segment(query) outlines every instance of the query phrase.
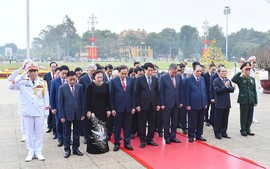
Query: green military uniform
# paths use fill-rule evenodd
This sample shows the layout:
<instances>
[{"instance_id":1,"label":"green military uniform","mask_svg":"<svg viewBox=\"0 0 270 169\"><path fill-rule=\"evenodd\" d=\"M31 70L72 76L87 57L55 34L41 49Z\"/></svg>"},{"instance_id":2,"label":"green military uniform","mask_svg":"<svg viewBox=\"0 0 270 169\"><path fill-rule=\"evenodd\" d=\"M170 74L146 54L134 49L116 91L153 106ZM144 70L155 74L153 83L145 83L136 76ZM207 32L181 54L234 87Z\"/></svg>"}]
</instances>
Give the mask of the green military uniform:
<instances>
[{"instance_id":1,"label":"green military uniform","mask_svg":"<svg viewBox=\"0 0 270 169\"><path fill-rule=\"evenodd\" d=\"M240 73L238 73L234 75L234 76L231 80L238 85L239 90L238 101L237 101L240 105L240 121L241 129L240 131L243 136L249 135L253 135L255 134L251 134L250 127L252 123L254 106L255 105L257 104L257 100L256 83L254 78L252 77L246 77Z\"/></svg>"}]
</instances>

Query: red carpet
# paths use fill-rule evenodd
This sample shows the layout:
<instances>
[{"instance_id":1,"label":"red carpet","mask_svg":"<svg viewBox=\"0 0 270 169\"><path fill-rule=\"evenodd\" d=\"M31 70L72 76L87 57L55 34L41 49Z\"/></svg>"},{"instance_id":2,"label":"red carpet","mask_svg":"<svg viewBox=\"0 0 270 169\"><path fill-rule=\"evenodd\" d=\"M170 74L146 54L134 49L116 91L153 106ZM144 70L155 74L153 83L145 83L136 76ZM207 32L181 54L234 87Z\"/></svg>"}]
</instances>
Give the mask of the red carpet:
<instances>
[{"instance_id":1,"label":"red carpet","mask_svg":"<svg viewBox=\"0 0 270 169\"><path fill-rule=\"evenodd\" d=\"M154 141L160 145L156 147L146 145L145 149L139 148L140 142L137 137L133 140L131 140L131 144L135 150L129 151L121 147L121 149L131 156L147 168L162 169L172 169L176 168L187 169L246 169L256 169L267 168L263 166L245 158L230 154L230 153L213 146L207 144L203 142L197 141L192 142L194 143L189 143L187 137L179 133L178 132L177 138L181 140L182 143L171 143L170 145L166 145L164 139L160 137L155 137ZM123 143L120 144L123 146Z\"/></svg>"}]
</instances>

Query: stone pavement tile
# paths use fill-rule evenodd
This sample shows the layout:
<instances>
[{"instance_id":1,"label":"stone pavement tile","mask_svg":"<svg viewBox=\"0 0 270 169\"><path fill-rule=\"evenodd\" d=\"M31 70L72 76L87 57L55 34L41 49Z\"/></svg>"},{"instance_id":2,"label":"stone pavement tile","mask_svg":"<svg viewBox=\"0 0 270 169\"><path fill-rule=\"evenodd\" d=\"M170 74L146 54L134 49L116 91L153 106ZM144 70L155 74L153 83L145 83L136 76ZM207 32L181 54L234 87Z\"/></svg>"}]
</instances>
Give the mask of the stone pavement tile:
<instances>
[{"instance_id":1,"label":"stone pavement tile","mask_svg":"<svg viewBox=\"0 0 270 169\"><path fill-rule=\"evenodd\" d=\"M113 165L118 163L119 162L112 157L108 158L100 157L98 158L96 158L92 159L95 164L99 166L102 165L109 164Z\"/></svg>"},{"instance_id":2,"label":"stone pavement tile","mask_svg":"<svg viewBox=\"0 0 270 169\"><path fill-rule=\"evenodd\" d=\"M137 162L131 161L129 162L123 162L121 163L125 168L130 169L144 169L145 167L141 164Z\"/></svg>"},{"instance_id":3,"label":"stone pavement tile","mask_svg":"<svg viewBox=\"0 0 270 169\"><path fill-rule=\"evenodd\" d=\"M0 164L0 168L3 169L16 169L20 168L20 166L18 162L16 162L18 161L14 162L7 161L3 162L1 160Z\"/></svg>"},{"instance_id":4,"label":"stone pavement tile","mask_svg":"<svg viewBox=\"0 0 270 169\"><path fill-rule=\"evenodd\" d=\"M74 168L71 164L67 163L52 163L50 164L46 164L46 168L49 169L78 169L76 167Z\"/></svg>"},{"instance_id":5,"label":"stone pavement tile","mask_svg":"<svg viewBox=\"0 0 270 169\"><path fill-rule=\"evenodd\" d=\"M101 169L125 169L125 168L122 164L118 163L114 164L100 164L97 166Z\"/></svg>"},{"instance_id":6,"label":"stone pavement tile","mask_svg":"<svg viewBox=\"0 0 270 169\"><path fill-rule=\"evenodd\" d=\"M0 163L5 162L14 162L19 160L17 151L17 147L7 147L9 148L1 149L2 154L1 152L1 154Z\"/></svg>"},{"instance_id":7,"label":"stone pavement tile","mask_svg":"<svg viewBox=\"0 0 270 169\"><path fill-rule=\"evenodd\" d=\"M25 169L35 169L33 168L38 169L46 169L47 167L45 165L44 161L40 161L36 159L31 160L33 161L28 162L22 161L24 162L20 162L20 168Z\"/></svg>"}]
</instances>

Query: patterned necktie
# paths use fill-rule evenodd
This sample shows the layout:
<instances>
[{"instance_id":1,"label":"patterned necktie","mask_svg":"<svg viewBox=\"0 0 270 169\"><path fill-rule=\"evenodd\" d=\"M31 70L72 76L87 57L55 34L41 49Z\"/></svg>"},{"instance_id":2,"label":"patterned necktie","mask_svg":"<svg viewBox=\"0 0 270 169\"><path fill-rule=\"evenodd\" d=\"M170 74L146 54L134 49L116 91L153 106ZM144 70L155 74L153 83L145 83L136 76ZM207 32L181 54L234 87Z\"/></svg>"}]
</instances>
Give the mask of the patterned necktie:
<instances>
[{"instance_id":1,"label":"patterned necktie","mask_svg":"<svg viewBox=\"0 0 270 169\"><path fill-rule=\"evenodd\" d=\"M75 92L73 84L71 87L72 88L72 92L73 98L75 96Z\"/></svg>"},{"instance_id":2,"label":"patterned necktie","mask_svg":"<svg viewBox=\"0 0 270 169\"><path fill-rule=\"evenodd\" d=\"M35 85L35 81L32 81L33 85L34 87Z\"/></svg>"},{"instance_id":3,"label":"patterned necktie","mask_svg":"<svg viewBox=\"0 0 270 169\"><path fill-rule=\"evenodd\" d=\"M125 79L120 80L122 81L122 86L124 91L126 91L126 86L124 80Z\"/></svg>"},{"instance_id":4,"label":"patterned necktie","mask_svg":"<svg viewBox=\"0 0 270 169\"><path fill-rule=\"evenodd\" d=\"M174 77L171 77L172 83L174 88L176 88L175 80Z\"/></svg>"},{"instance_id":5,"label":"patterned necktie","mask_svg":"<svg viewBox=\"0 0 270 169\"><path fill-rule=\"evenodd\" d=\"M148 85L150 92L151 90L151 77L148 77Z\"/></svg>"}]
</instances>

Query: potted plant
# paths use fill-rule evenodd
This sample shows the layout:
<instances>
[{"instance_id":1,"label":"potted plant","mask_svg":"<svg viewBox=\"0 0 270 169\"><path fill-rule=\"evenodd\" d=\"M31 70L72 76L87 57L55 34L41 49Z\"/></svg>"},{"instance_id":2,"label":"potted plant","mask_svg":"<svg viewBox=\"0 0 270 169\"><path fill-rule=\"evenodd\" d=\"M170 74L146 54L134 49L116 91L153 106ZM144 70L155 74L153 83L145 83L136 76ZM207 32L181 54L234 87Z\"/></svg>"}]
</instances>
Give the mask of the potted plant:
<instances>
[{"instance_id":1,"label":"potted plant","mask_svg":"<svg viewBox=\"0 0 270 169\"><path fill-rule=\"evenodd\" d=\"M258 47L253 51L253 55L256 56L256 60L258 68L262 69L268 72L268 79L264 79L260 80L261 87L263 88L263 93L267 93L270 94L270 42L269 44L263 45L261 45Z\"/></svg>"}]
</instances>

